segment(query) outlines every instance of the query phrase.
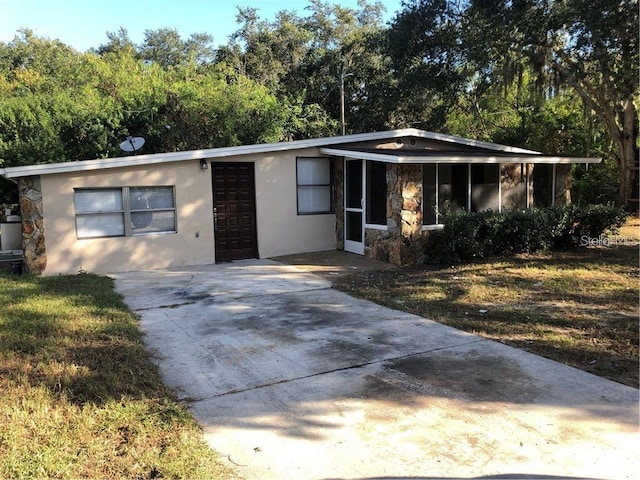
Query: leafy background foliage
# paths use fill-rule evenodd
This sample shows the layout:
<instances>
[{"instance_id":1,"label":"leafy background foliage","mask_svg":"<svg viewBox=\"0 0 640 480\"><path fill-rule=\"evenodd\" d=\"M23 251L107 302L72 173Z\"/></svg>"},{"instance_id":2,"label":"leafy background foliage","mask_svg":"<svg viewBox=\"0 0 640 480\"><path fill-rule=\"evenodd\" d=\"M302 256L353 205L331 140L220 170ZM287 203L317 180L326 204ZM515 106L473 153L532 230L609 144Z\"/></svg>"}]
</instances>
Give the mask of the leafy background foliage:
<instances>
[{"instance_id":1,"label":"leafy background foliage","mask_svg":"<svg viewBox=\"0 0 640 480\"><path fill-rule=\"evenodd\" d=\"M638 162L638 0L569 0L561 3L542 0L407 0L387 25L382 23L383 5L362 0L356 10L317 0L311 0L303 15L283 10L271 21L260 18L257 8L238 8L238 29L225 45L214 46L211 33L197 33L184 40L173 28L147 30L141 44L132 42L125 29L106 33L106 43L81 53L57 40L37 37L29 30L18 31L12 42L0 43L0 167L123 156L117 145L129 135L147 139L142 153L150 153L290 140L340 134L340 86L344 85L347 133L412 127L519 146L558 155L602 156L605 163L587 170L576 166L574 190L581 203L638 197L627 167ZM0 185L6 199L6 186Z\"/></svg>"}]
</instances>

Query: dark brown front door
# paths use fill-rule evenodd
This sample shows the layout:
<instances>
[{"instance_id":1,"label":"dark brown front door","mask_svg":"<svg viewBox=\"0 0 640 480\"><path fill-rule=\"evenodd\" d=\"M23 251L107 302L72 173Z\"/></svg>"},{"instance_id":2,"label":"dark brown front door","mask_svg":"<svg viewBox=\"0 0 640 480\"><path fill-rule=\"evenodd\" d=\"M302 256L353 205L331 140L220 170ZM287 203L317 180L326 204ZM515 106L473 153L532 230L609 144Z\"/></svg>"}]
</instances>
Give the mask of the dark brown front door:
<instances>
[{"instance_id":1,"label":"dark brown front door","mask_svg":"<svg viewBox=\"0 0 640 480\"><path fill-rule=\"evenodd\" d=\"M255 186L254 163L211 163L214 205L214 225L216 262L220 262L258 257L256 226L255 201Z\"/></svg>"}]
</instances>

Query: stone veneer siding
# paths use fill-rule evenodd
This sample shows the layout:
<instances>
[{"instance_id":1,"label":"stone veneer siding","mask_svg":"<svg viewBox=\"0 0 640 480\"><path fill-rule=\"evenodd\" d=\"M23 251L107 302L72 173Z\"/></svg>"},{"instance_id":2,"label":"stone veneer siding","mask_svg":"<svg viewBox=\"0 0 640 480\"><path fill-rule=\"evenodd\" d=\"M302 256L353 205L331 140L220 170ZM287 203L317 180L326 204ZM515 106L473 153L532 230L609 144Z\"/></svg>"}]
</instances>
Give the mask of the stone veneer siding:
<instances>
[{"instance_id":1,"label":"stone veneer siding","mask_svg":"<svg viewBox=\"0 0 640 480\"><path fill-rule=\"evenodd\" d=\"M426 234L422 229L422 165L403 165L387 164L387 230L365 228L365 255L371 258L385 261L398 265L407 265L417 263L422 258Z\"/></svg>"},{"instance_id":2,"label":"stone veneer siding","mask_svg":"<svg viewBox=\"0 0 640 480\"><path fill-rule=\"evenodd\" d=\"M43 207L40 177L38 176L19 178L18 184L20 209L22 219L23 241L23 253L25 262L28 272L37 275L41 274L45 270L47 262L45 243L45 238L43 220Z\"/></svg>"},{"instance_id":3,"label":"stone veneer siding","mask_svg":"<svg viewBox=\"0 0 640 480\"><path fill-rule=\"evenodd\" d=\"M429 231L422 231L422 165L405 165L387 164L387 229L365 229L365 255L371 258L388 262L398 265L408 265L421 262L424 258L424 249ZM527 196L533 204L533 186L532 177L534 164L502 164L500 171L502 198L502 211L527 208ZM570 203L571 165L556 165L555 204L560 205ZM339 226L340 234L339 241L343 240L343 228ZM340 226L343 214L337 211Z\"/></svg>"},{"instance_id":4,"label":"stone veneer siding","mask_svg":"<svg viewBox=\"0 0 640 480\"><path fill-rule=\"evenodd\" d=\"M527 170L529 170L529 177L531 174L531 165L527 164L503 164L500 169L500 174L502 202L502 211L520 209L526 208L527 204L527 198L528 190L532 189L531 185L527 186Z\"/></svg>"},{"instance_id":5,"label":"stone veneer siding","mask_svg":"<svg viewBox=\"0 0 640 480\"><path fill-rule=\"evenodd\" d=\"M555 205L566 205L571 203L571 199L570 190L572 185L571 178L571 165L561 164L556 165L555 190L555 197L554 201Z\"/></svg>"}]
</instances>

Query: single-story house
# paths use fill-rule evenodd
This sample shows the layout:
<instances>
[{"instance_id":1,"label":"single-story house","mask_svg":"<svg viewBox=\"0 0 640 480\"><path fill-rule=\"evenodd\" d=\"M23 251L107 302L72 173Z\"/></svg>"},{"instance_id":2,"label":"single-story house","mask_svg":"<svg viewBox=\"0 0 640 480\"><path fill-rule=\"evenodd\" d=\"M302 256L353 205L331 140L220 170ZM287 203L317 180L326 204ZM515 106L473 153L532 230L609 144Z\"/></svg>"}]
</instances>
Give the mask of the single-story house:
<instances>
[{"instance_id":1,"label":"single-story house","mask_svg":"<svg viewBox=\"0 0 640 480\"><path fill-rule=\"evenodd\" d=\"M445 207L474 211L491 209L499 211L569 202L570 164L600 162L599 158L580 158L545 155L535 151L413 129L399 130L283 142L6 168L0 170L1 175L18 183L23 230L23 248L27 269L37 274L75 273L82 270L103 273L193 265L337 249L401 264L418 260L424 238L434 229L442 228L440 211Z\"/></svg>"}]
</instances>

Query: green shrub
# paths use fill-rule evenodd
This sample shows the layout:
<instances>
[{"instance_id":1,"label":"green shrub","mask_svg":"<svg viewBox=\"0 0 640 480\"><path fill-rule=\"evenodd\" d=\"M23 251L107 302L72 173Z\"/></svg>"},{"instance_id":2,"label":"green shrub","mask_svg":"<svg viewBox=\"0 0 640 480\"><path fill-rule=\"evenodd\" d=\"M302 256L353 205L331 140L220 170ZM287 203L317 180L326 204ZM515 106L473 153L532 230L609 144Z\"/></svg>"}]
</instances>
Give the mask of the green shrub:
<instances>
[{"instance_id":1,"label":"green shrub","mask_svg":"<svg viewBox=\"0 0 640 480\"><path fill-rule=\"evenodd\" d=\"M552 239L551 224L551 217L547 209L535 208L525 210L508 212L495 214L502 217L501 228L496 232L497 240L499 247L493 254L518 253L529 253L546 249L550 247Z\"/></svg>"},{"instance_id":2,"label":"green shrub","mask_svg":"<svg viewBox=\"0 0 640 480\"><path fill-rule=\"evenodd\" d=\"M580 240L585 237L596 238L608 231L615 231L625 222L626 214L623 208L610 205L600 205L579 206L573 205L552 208L551 211L555 218L552 248L559 249L575 248L583 244Z\"/></svg>"},{"instance_id":3,"label":"green shrub","mask_svg":"<svg viewBox=\"0 0 640 480\"><path fill-rule=\"evenodd\" d=\"M491 210L470 215L465 213L448 213L444 215L445 229L441 232L437 232L434 239L441 240L436 247L434 253L440 258L450 258L456 261L469 260L476 258L483 258L493 253L492 242L495 237L495 223L493 219L497 217Z\"/></svg>"},{"instance_id":4,"label":"green shrub","mask_svg":"<svg viewBox=\"0 0 640 480\"><path fill-rule=\"evenodd\" d=\"M607 231L615 232L625 223L627 216L626 212L622 207L618 207L611 205L591 205L583 209L584 213L581 224L581 230L579 231L578 238L582 235L587 235L591 237L596 237Z\"/></svg>"},{"instance_id":5,"label":"green shrub","mask_svg":"<svg viewBox=\"0 0 640 480\"><path fill-rule=\"evenodd\" d=\"M444 230L431 234L425 252L427 261L439 263L463 262L491 256L518 253L530 253L551 249L560 249L575 248L585 243L580 241L585 237L596 238L607 231L616 229L624 223L626 216L623 208L610 205L591 205L581 208L574 205L568 205L549 208L532 208L501 213L490 211L467 213L444 213Z\"/></svg>"},{"instance_id":6,"label":"green shrub","mask_svg":"<svg viewBox=\"0 0 640 480\"><path fill-rule=\"evenodd\" d=\"M589 165L583 164L574 164L572 168L572 177L573 181L571 189L572 200L574 204L582 206L604 204L617 201L618 197L619 179L619 167L617 163L610 154L602 153L598 153L594 156L604 156L602 163Z\"/></svg>"}]
</instances>

